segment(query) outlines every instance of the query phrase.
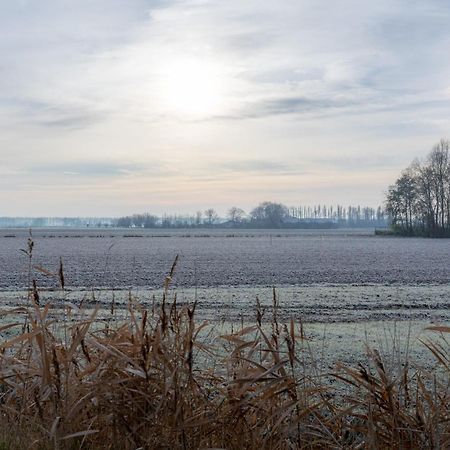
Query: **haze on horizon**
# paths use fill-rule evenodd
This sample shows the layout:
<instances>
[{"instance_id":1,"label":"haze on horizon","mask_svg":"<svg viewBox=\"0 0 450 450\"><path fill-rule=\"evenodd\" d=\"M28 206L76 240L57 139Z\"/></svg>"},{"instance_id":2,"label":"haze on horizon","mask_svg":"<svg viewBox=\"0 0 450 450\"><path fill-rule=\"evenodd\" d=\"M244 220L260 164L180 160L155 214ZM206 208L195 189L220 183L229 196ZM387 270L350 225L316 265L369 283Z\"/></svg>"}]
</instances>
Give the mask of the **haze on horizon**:
<instances>
[{"instance_id":1,"label":"haze on horizon","mask_svg":"<svg viewBox=\"0 0 450 450\"><path fill-rule=\"evenodd\" d=\"M0 215L79 215L114 216L136 212L190 212L212 206L222 213L233 204L248 210L264 199L291 205L323 203L381 204L387 187L413 158L426 155L436 141L449 135L450 103L450 33L448 29L450 6L447 0L414 1L408 0L268 1L82 0L21 0L0 3L0 157Z\"/></svg>"}]
</instances>

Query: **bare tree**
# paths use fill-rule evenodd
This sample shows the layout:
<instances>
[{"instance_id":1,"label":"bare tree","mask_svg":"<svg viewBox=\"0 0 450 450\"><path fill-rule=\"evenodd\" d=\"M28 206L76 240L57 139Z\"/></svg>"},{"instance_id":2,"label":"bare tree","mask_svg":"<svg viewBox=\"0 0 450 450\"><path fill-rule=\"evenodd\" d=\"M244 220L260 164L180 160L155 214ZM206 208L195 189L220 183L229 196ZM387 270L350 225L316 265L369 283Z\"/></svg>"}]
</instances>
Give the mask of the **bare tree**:
<instances>
[{"instance_id":1,"label":"bare tree","mask_svg":"<svg viewBox=\"0 0 450 450\"><path fill-rule=\"evenodd\" d=\"M205 219L207 224L211 226L212 225L216 222L218 218L218 214L216 212L213 208L208 208L210 209L205 210L204 214L206 219Z\"/></svg>"},{"instance_id":2,"label":"bare tree","mask_svg":"<svg viewBox=\"0 0 450 450\"><path fill-rule=\"evenodd\" d=\"M203 216L201 211L197 211L195 217L195 224L196 226L200 226L202 223L202 216Z\"/></svg>"},{"instance_id":3,"label":"bare tree","mask_svg":"<svg viewBox=\"0 0 450 450\"><path fill-rule=\"evenodd\" d=\"M444 228L447 217L446 211L448 186L449 182L448 178L449 174L449 141L441 140L438 144L434 146L428 158L428 165L432 171L430 173L432 178L433 194L436 202L435 219L435 223Z\"/></svg>"},{"instance_id":4,"label":"bare tree","mask_svg":"<svg viewBox=\"0 0 450 450\"><path fill-rule=\"evenodd\" d=\"M245 216L245 211L240 208L234 206L229 209L227 216L230 221L235 225L240 223L244 220Z\"/></svg>"},{"instance_id":5,"label":"bare tree","mask_svg":"<svg viewBox=\"0 0 450 450\"><path fill-rule=\"evenodd\" d=\"M413 229L414 216L417 199L417 180L412 169L408 167L402 174L395 184L389 188L387 200L387 209L391 215L392 219L394 225L399 225L407 230L411 233Z\"/></svg>"},{"instance_id":6,"label":"bare tree","mask_svg":"<svg viewBox=\"0 0 450 450\"><path fill-rule=\"evenodd\" d=\"M386 206L394 226L413 234L419 231L424 234L436 236L450 234L450 142L442 139L432 150L424 162L415 161L401 175L389 189L387 196Z\"/></svg>"}]
</instances>

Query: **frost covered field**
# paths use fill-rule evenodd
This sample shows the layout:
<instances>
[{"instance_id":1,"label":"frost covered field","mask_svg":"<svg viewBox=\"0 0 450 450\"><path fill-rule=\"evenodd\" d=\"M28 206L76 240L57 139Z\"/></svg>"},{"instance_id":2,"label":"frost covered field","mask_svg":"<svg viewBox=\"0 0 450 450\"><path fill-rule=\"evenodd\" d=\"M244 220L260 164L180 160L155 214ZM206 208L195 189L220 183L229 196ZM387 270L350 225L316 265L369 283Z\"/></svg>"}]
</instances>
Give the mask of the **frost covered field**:
<instances>
[{"instance_id":1,"label":"frost covered field","mask_svg":"<svg viewBox=\"0 0 450 450\"><path fill-rule=\"evenodd\" d=\"M440 240L413 238L375 237L372 230L169 230L42 229L33 231L34 249L34 264L56 271L62 256L68 286L93 288L102 287L111 288L160 287L177 253L180 257L174 284L182 287L252 286L281 286L319 284L397 284L414 286L420 284L444 284L450 282L450 240ZM0 233L0 288L4 290L20 289L27 287L27 257L19 250L26 247L28 230L2 229ZM39 277L39 285L50 287L55 283L46 277Z\"/></svg>"},{"instance_id":2,"label":"frost covered field","mask_svg":"<svg viewBox=\"0 0 450 450\"><path fill-rule=\"evenodd\" d=\"M66 292L60 293L57 280L34 270L42 298L54 299L54 305L61 305L61 298L77 306L83 300L84 307L98 303L107 317L113 298L116 312L127 304L130 294L146 305L153 305L161 299L163 282L177 254L179 259L173 282L179 304L198 300L197 317L229 328L231 324L254 323L257 295L266 313L262 320L270 322L273 297L272 285L276 288L280 320L302 320L315 338L315 345L327 345L319 351L345 361L352 361L358 353L363 356L365 341L379 344L395 332L398 336L397 341L417 338L429 324L449 323L450 317L450 241L415 238L376 237L371 230L168 230L42 229L33 231L34 248L33 264L57 273L61 256L64 266ZM25 303L28 278L28 258L20 249L26 248L28 230L0 230L0 287L3 306L12 306Z\"/></svg>"},{"instance_id":3,"label":"frost covered field","mask_svg":"<svg viewBox=\"0 0 450 450\"><path fill-rule=\"evenodd\" d=\"M372 320L400 320L405 319L441 321L449 317L450 288L446 286L450 280L450 241L414 238L375 237L372 230L148 230L67 229L33 229L34 251L33 264L57 273L60 256L63 260L66 284L75 298L90 290L135 292L144 298L160 288L176 254L180 257L173 283L178 290L182 301L192 301L197 291L201 315L209 319L233 320L252 317L255 298L258 294L263 304L271 302L271 285L277 288L282 314L301 318L310 322L354 322ZM12 300L28 286L28 259L20 249L26 247L28 230L2 229L0 233L0 288L4 294L3 298ZM57 287L57 281L35 270L38 287L49 289Z\"/></svg>"}]
</instances>

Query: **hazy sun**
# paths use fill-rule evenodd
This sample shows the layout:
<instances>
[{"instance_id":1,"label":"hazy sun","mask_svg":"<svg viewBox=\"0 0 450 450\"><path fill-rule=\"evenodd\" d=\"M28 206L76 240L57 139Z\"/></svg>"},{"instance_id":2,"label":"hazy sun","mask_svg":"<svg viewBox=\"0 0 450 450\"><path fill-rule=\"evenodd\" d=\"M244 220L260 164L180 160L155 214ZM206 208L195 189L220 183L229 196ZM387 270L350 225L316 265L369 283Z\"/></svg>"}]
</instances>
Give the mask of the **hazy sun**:
<instances>
[{"instance_id":1,"label":"hazy sun","mask_svg":"<svg viewBox=\"0 0 450 450\"><path fill-rule=\"evenodd\" d=\"M190 117L195 116L205 116L219 113L223 105L224 95L223 75L220 66L198 60L182 59L170 63L163 69L161 83L161 93L162 101L170 112L178 115Z\"/></svg>"}]
</instances>

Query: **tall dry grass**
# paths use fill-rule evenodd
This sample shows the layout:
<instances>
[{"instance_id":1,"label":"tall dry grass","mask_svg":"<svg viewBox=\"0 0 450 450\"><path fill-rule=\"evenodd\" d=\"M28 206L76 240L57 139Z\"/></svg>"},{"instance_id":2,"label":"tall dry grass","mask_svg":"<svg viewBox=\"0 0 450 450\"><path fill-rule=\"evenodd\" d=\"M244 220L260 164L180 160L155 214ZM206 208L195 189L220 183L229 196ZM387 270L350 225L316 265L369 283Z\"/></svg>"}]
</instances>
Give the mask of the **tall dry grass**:
<instances>
[{"instance_id":1,"label":"tall dry grass","mask_svg":"<svg viewBox=\"0 0 450 450\"><path fill-rule=\"evenodd\" d=\"M270 326L263 325L263 312L258 301L255 313L255 324L224 335L211 334L211 329L195 320L196 305L178 306L176 295L169 296L169 285L175 269L175 263L166 280L162 302L155 308L147 309L130 297L127 320L106 321L98 319L98 310L80 312L67 310L63 319L41 300L36 283L31 283L29 306L2 312L0 351L0 449L74 449L78 448L95 449L318 449L388 449L450 448L450 405L449 390L450 356L446 335L450 328L436 327L437 338L424 343L436 358L436 366L429 370L412 370L409 366L387 368L377 350L368 349L369 365L354 368L338 364L334 372L325 377L315 372L303 326L295 323L282 324L278 322L276 292ZM61 264L59 276L63 288L63 269Z\"/></svg>"}]
</instances>

